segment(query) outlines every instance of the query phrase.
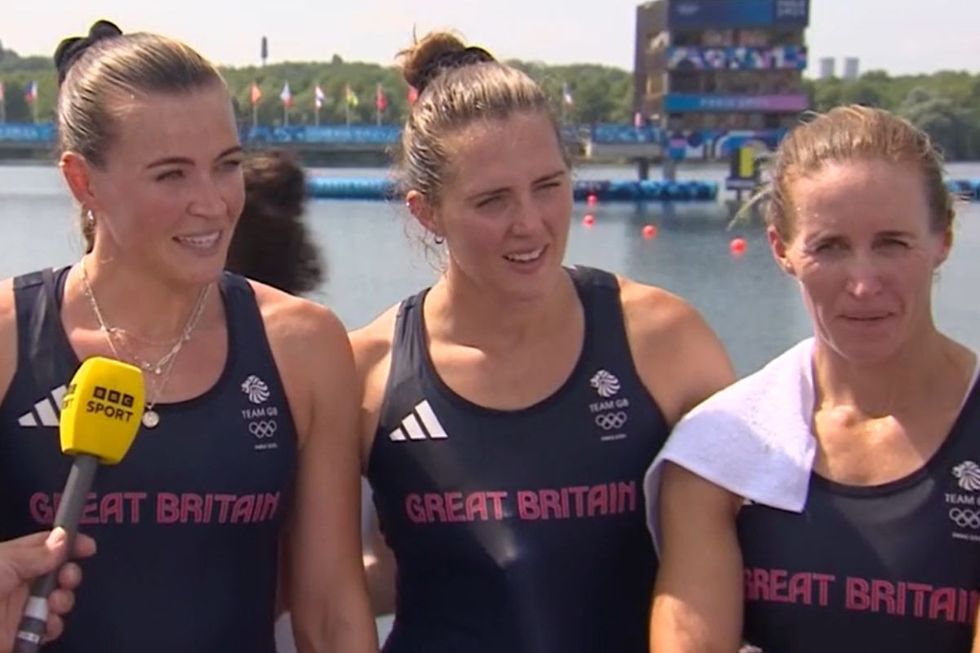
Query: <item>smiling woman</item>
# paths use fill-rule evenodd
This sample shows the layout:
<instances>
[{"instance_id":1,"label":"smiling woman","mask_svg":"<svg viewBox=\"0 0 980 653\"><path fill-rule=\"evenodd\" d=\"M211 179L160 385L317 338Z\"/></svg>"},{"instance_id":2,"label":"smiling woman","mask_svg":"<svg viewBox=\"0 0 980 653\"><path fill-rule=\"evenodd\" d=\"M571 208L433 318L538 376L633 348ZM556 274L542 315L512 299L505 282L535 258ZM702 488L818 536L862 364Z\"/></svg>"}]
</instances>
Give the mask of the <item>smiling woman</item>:
<instances>
[{"instance_id":1,"label":"smiling woman","mask_svg":"<svg viewBox=\"0 0 980 653\"><path fill-rule=\"evenodd\" d=\"M727 356L699 315L677 296L596 269L563 267L573 202L569 166L546 94L528 76L448 33L431 34L404 54L405 79L420 91L404 130L399 172L407 206L434 246L445 245L446 265L440 281L396 306L351 337L363 386L362 461L374 494L379 520L398 567L394 627L384 649L391 652L645 652L647 617L656 562L644 525L640 478L681 413L733 379ZM382 548L370 570L376 607L385 609L394 573Z\"/></svg>"},{"instance_id":2,"label":"smiling woman","mask_svg":"<svg viewBox=\"0 0 980 653\"><path fill-rule=\"evenodd\" d=\"M60 490L66 470L54 436L38 437L37 429L57 425L53 407L80 361L96 355L122 359L144 370L148 401L142 429L125 462L101 476L86 528L100 541L100 555L87 566L87 586L79 595L75 619L52 651L272 651L280 560L300 650L372 651L375 646L359 550L355 372L349 342L339 321L327 309L223 271L229 243L243 206L242 155L228 92L216 69L187 45L155 34L123 34L113 24L99 20L86 37L63 40L55 55L59 71L58 125L63 175L81 210L88 251L77 265L23 276L0 283L0 540L34 531L51 520L51 510L39 510L40 500Z\"/></svg>"}]
</instances>

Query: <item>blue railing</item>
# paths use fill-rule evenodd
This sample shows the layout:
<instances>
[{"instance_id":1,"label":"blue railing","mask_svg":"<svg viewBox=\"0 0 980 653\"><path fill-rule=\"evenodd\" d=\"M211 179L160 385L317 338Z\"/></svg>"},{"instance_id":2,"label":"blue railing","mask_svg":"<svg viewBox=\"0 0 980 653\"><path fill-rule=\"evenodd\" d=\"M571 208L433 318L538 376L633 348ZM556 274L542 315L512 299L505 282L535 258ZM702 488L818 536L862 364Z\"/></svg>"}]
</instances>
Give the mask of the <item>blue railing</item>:
<instances>
[{"instance_id":1,"label":"blue railing","mask_svg":"<svg viewBox=\"0 0 980 653\"><path fill-rule=\"evenodd\" d=\"M55 129L53 124L49 123L39 123L35 124L27 123L12 123L8 124L0 124L0 141L46 144L53 144L55 140Z\"/></svg>"},{"instance_id":2,"label":"blue railing","mask_svg":"<svg viewBox=\"0 0 980 653\"><path fill-rule=\"evenodd\" d=\"M242 142L256 144L363 145L391 145L397 143L402 132L399 125L326 125L320 126L299 125L295 126L246 126L241 129ZM593 125L565 125L560 129L565 142L579 142L590 138L595 142L605 144L660 144L662 135L658 128L649 126L639 127L623 124L600 123ZM0 142L54 144L55 130L51 123L27 124L0 124Z\"/></svg>"},{"instance_id":3,"label":"blue railing","mask_svg":"<svg viewBox=\"0 0 980 653\"><path fill-rule=\"evenodd\" d=\"M639 127L615 123L596 123L590 130L591 139L594 143L605 144L662 144L663 134L659 128L647 125Z\"/></svg>"},{"instance_id":4,"label":"blue railing","mask_svg":"<svg viewBox=\"0 0 980 653\"><path fill-rule=\"evenodd\" d=\"M398 141L402 130L398 127L391 125L372 126L350 125L338 125L308 126L303 125L279 127L259 126L242 129L242 140L251 143L273 143L328 144L341 145L345 144L360 145L391 145Z\"/></svg>"}]
</instances>

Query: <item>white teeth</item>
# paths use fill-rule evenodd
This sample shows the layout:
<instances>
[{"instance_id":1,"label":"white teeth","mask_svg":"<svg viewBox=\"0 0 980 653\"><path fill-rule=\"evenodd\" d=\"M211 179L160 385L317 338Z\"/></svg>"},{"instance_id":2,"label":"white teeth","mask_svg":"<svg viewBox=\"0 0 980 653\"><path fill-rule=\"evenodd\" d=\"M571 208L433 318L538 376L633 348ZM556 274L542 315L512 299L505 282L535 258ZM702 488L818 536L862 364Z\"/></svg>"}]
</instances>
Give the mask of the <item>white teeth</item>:
<instances>
[{"instance_id":1,"label":"white teeth","mask_svg":"<svg viewBox=\"0 0 980 653\"><path fill-rule=\"evenodd\" d=\"M214 232L212 233L203 235L187 236L179 236L175 238L181 244L196 248L206 249L214 246L220 238L220 232Z\"/></svg>"},{"instance_id":2,"label":"white teeth","mask_svg":"<svg viewBox=\"0 0 980 653\"><path fill-rule=\"evenodd\" d=\"M506 259L515 262L530 262L536 260L544 252L544 247L528 252L504 255Z\"/></svg>"}]
</instances>

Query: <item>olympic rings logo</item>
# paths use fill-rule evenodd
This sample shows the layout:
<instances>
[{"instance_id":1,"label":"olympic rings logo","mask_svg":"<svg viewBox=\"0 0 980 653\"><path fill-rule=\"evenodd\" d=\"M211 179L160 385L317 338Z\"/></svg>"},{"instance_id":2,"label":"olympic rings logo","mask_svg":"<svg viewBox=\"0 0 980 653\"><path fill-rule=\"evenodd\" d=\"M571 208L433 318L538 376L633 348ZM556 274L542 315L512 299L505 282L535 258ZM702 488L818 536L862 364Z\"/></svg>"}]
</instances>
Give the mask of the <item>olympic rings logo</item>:
<instances>
[{"instance_id":1,"label":"olympic rings logo","mask_svg":"<svg viewBox=\"0 0 980 653\"><path fill-rule=\"evenodd\" d=\"M249 422L248 428L249 432L258 439L266 438L270 438L274 436L278 428L278 424L276 420L261 420L257 421Z\"/></svg>"},{"instance_id":2,"label":"olympic rings logo","mask_svg":"<svg viewBox=\"0 0 980 653\"><path fill-rule=\"evenodd\" d=\"M620 428L627 422L627 414L623 411L614 412L602 413L595 416L594 420L596 425L607 431Z\"/></svg>"},{"instance_id":3,"label":"olympic rings logo","mask_svg":"<svg viewBox=\"0 0 980 653\"><path fill-rule=\"evenodd\" d=\"M963 509L955 507L949 510L949 517L956 525L962 528L980 529L980 514L976 511L969 509Z\"/></svg>"}]
</instances>

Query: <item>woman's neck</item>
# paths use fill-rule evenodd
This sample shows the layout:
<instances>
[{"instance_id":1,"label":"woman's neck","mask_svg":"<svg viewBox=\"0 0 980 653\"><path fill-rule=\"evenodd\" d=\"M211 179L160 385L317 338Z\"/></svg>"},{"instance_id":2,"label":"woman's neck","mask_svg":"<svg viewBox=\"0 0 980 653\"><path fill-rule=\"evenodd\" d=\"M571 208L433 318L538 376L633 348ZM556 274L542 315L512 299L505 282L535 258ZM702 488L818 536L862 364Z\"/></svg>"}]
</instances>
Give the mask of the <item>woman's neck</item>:
<instances>
[{"instance_id":1,"label":"woman's neck","mask_svg":"<svg viewBox=\"0 0 980 653\"><path fill-rule=\"evenodd\" d=\"M180 337L185 329L191 314L206 307L200 306L207 284L200 285L182 284L163 280L142 267L128 264L124 260L103 258L93 253L87 255L71 270L66 289L66 301L76 301L86 304L85 310L103 327L121 330L138 338L153 341L163 341Z\"/></svg>"},{"instance_id":2,"label":"woman's neck","mask_svg":"<svg viewBox=\"0 0 980 653\"><path fill-rule=\"evenodd\" d=\"M849 361L838 353L828 344L818 338L813 355L814 378L818 392L818 410L845 407L855 409L868 419L894 415L922 406L937 410L959 404L973 373L972 357L966 349L952 341L932 327L914 341L908 343L889 359L873 363Z\"/></svg>"},{"instance_id":3,"label":"woman's neck","mask_svg":"<svg viewBox=\"0 0 980 653\"><path fill-rule=\"evenodd\" d=\"M445 275L428 293L424 308L427 330L430 338L475 346L488 351L511 351L525 344L552 337L564 326L572 322L569 316L579 309L579 301L572 279L563 271L556 279L552 289L534 298L507 298L476 287L460 276Z\"/></svg>"}]
</instances>

